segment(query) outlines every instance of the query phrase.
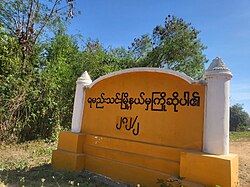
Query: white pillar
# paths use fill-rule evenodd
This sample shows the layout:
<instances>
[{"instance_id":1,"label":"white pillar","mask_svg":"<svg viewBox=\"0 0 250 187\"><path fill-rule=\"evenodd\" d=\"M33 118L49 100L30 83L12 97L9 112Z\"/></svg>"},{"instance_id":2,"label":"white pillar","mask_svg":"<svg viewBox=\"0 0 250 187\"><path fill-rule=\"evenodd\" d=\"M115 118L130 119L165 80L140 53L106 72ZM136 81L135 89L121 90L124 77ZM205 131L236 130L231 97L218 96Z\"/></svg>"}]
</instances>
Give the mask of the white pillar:
<instances>
[{"instance_id":1,"label":"white pillar","mask_svg":"<svg viewBox=\"0 0 250 187\"><path fill-rule=\"evenodd\" d=\"M92 81L90 77L87 72L86 70L78 79L76 82L77 85L76 88L74 103L73 114L72 121L71 132L76 132L76 133L80 132L81 128L82 120L82 115L84 106L85 92L86 87L92 83Z\"/></svg>"},{"instance_id":2,"label":"white pillar","mask_svg":"<svg viewBox=\"0 0 250 187\"><path fill-rule=\"evenodd\" d=\"M219 155L229 155L229 109L230 105L229 103L230 81L231 77L232 79L232 74L220 57L216 57L212 62L209 67L206 71L205 76L206 81L207 79L206 101L205 120L204 131L204 135L203 152Z\"/></svg>"}]
</instances>

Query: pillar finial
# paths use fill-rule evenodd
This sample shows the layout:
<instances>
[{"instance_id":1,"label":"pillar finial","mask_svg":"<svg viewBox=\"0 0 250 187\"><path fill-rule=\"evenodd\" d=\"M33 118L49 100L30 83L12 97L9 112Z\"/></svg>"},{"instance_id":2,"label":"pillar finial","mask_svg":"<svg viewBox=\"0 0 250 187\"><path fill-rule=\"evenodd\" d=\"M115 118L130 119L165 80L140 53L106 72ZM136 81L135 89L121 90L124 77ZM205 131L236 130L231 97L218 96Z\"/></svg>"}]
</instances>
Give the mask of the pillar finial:
<instances>
[{"instance_id":1,"label":"pillar finial","mask_svg":"<svg viewBox=\"0 0 250 187\"><path fill-rule=\"evenodd\" d=\"M232 74L230 70L226 65L222 59L218 56L212 61L212 62L208 68L205 73L205 77L207 78L211 76L218 75L224 75L229 79L233 78L232 77Z\"/></svg>"},{"instance_id":2,"label":"pillar finial","mask_svg":"<svg viewBox=\"0 0 250 187\"><path fill-rule=\"evenodd\" d=\"M78 84L81 83L85 85L88 85L92 83L92 81L87 71L86 71L77 79L76 83Z\"/></svg>"}]
</instances>

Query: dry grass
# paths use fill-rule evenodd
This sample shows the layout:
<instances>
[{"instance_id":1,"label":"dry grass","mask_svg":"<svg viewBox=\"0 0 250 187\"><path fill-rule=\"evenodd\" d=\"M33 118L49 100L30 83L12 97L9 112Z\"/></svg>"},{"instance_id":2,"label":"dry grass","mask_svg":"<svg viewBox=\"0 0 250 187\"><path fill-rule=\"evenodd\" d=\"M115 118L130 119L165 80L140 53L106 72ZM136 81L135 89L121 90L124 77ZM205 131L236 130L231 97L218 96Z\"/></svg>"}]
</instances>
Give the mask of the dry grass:
<instances>
[{"instance_id":1,"label":"dry grass","mask_svg":"<svg viewBox=\"0 0 250 187\"><path fill-rule=\"evenodd\" d=\"M51 166L51 158L52 150L56 148L56 144L42 141L34 141L20 144L2 145L0 147L0 186L47 186L84 186L88 187L97 186L108 186L100 181L97 177L85 172L66 172L58 171L54 170Z\"/></svg>"}]
</instances>

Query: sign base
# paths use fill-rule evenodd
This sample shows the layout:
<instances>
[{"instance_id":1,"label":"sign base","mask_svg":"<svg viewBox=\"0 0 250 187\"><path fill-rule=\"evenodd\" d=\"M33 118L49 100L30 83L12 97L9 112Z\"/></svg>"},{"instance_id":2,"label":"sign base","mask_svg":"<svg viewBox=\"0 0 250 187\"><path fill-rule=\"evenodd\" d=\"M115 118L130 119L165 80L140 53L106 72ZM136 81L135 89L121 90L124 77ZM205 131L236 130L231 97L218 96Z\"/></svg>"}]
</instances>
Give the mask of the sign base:
<instances>
[{"instance_id":1,"label":"sign base","mask_svg":"<svg viewBox=\"0 0 250 187\"><path fill-rule=\"evenodd\" d=\"M196 152L188 151L181 153L180 168L180 176L186 180L195 182L203 184L207 186L216 186L216 185L228 187L234 187L238 186L238 155L234 154L224 155L215 155L207 154L200 152Z\"/></svg>"},{"instance_id":2,"label":"sign base","mask_svg":"<svg viewBox=\"0 0 250 187\"><path fill-rule=\"evenodd\" d=\"M61 170L75 171L86 170L109 177L115 180L131 184L137 184L149 186L160 186L156 183L158 178L166 180L170 178L176 178L179 176L183 178L183 185L188 186L214 186L216 185L232 187L237 187L238 177L238 156L234 154L226 155L211 155L196 151L187 151L183 149L176 149L153 145L139 145L140 143L119 140L96 136L88 135L83 133L61 132L59 135L58 145L57 150L53 151L52 160L52 164L54 168ZM125 152L127 145L132 149L133 144L137 148L133 150L134 153ZM174 155L178 156L180 161L168 161ZM142 155L142 153L146 154L145 150L150 150L151 156ZM112 149L105 148L106 142ZM122 149L125 145L123 151L119 151L118 147Z\"/></svg>"},{"instance_id":3,"label":"sign base","mask_svg":"<svg viewBox=\"0 0 250 187\"><path fill-rule=\"evenodd\" d=\"M57 150L54 150L52 154L52 164L55 168L60 170L77 171L84 169L85 160L85 156L83 152L83 146L85 135L82 133L62 132L60 132L58 140L58 145Z\"/></svg>"}]
</instances>

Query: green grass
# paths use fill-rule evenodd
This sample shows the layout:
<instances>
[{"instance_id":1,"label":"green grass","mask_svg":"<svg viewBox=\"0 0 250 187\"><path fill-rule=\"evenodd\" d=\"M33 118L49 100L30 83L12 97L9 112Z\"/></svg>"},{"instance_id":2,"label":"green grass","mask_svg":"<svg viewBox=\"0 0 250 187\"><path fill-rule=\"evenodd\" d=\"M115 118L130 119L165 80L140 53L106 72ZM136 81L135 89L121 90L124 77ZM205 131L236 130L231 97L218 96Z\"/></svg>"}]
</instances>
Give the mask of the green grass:
<instances>
[{"instance_id":1,"label":"green grass","mask_svg":"<svg viewBox=\"0 0 250 187\"><path fill-rule=\"evenodd\" d=\"M250 141L250 131L246 131L244 132L230 132L230 141Z\"/></svg>"},{"instance_id":2,"label":"green grass","mask_svg":"<svg viewBox=\"0 0 250 187\"><path fill-rule=\"evenodd\" d=\"M47 143L43 141L35 141L33 142L27 142L22 144L0 145L0 186L6 185L11 186L76 186L84 186L88 187L101 186L108 186L100 180L99 181L97 176L90 173L86 171L84 172L76 172L58 171L53 169L51 165L51 158L52 150L57 148L54 143Z\"/></svg>"}]
</instances>

